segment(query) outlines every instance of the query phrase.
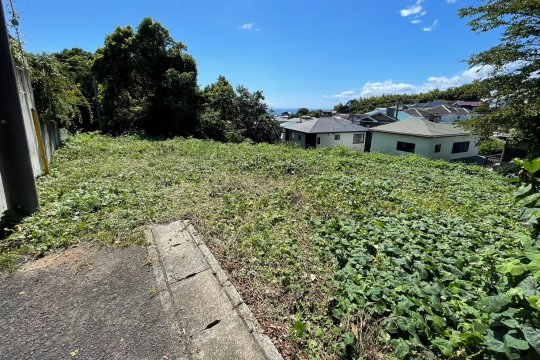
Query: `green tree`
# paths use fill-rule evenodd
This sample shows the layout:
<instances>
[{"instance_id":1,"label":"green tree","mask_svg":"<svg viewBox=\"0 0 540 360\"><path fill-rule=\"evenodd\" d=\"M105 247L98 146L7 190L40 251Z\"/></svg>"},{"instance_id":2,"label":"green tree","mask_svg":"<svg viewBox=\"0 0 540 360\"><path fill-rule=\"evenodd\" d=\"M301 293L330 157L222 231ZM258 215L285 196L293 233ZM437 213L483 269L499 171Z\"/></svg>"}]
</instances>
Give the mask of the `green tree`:
<instances>
[{"instance_id":1,"label":"green tree","mask_svg":"<svg viewBox=\"0 0 540 360\"><path fill-rule=\"evenodd\" d=\"M333 110L339 113L347 113L350 111L350 107L341 103L335 105ZM357 101L355 100L351 100L355 102Z\"/></svg>"},{"instance_id":2,"label":"green tree","mask_svg":"<svg viewBox=\"0 0 540 360\"><path fill-rule=\"evenodd\" d=\"M239 142L245 139L249 139L255 142L275 142L279 139L280 131L279 125L269 113L269 109L264 100L264 94L260 91L250 92L246 87L238 86L235 90L225 77L220 76L215 83L206 86L202 92L203 111L201 112L199 126L199 135L203 137L221 141Z\"/></svg>"},{"instance_id":3,"label":"green tree","mask_svg":"<svg viewBox=\"0 0 540 360\"><path fill-rule=\"evenodd\" d=\"M235 102L236 96L237 96L233 87L227 79L223 76L219 76L216 82L205 87L203 91L203 101L204 105L218 112L220 117L225 120L232 121L235 117L236 113Z\"/></svg>"},{"instance_id":4,"label":"green tree","mask_svg":"<svg viewBox=\"0 0 540 360\"><path fill-rule=\"evenodd\" d=\"M160 24L146 17L139 25L135 33L131 27L119 27L111 34L106 37L105 46L97 50L93 70L101 84L102 101L105 130L115 133L137 130L144 130L151 134L166 135L189 135L195 132L199 103L199 95L196 64L193 58L185 52L187 48L182 43L174 41L167 30Z\"/></svg>"},{"instance_id":5,"label":"green tree","mask_svg":"<svg viewBox=\"0 0 540 360\"><path fill-rule=\"evenodd\" d=\"M316 118L320 118L324 112L320 109L317 110L313 111L309 113L309 116Z\"/></svg>"},{"instance_id":6,"label":"green tree","mask_svg":"<svg viewBox=\"0 0 540 360\"><path fill-rule=\"evenodd\" d=\"M309 109L302 107L303 108L299 108L295 116L298 117L306 116L309 115L310 112Z\"/></svg>"},{"instance_id":7,"label":"green tree","mask_svg":"<svg viewBox=\"0 0 540 360\"><path fill-rule=\"evenodd\" d=\"M84 103L78 105L81 116L81 121L77 124L79 129L84 130L97 130L97 121L95 121L97 114L96 102L93 81L93 75L91 69L94 57L93 53L85 51L79 48L73 48L71 49L65 49L61 52L53 53L52 56L63 64L62 68L66 77L74 84L78 86L82 95L85 99Z\"/></svg>"},{"instance_id":8,"label":"green tree","mask_svg":"<svg viewBox=\"0 0 540 360\"><path fill-rule=\"evenodd\" d=\"M260 91L251 92L246 88L239 85L236 89L237 95L235 103L237 111L234 122L237 129L246 137L255 142L267 142L271 143L275 142L279 139L280 131L279 124L270 115L268 106L264 101L264 94Z\"/></svg>"},{"instance_id":9,"label":"green tree","mask_svg":"<svg viewBox=\"0 0 540 360\"><path fill-rule=\"evenodd\" d=\"M79 127L82 123L82 109L85 109L85 113L91 115L90 105L82 93L79 85L74 83L67 75L69 71L66 64L62 63L50 54L43 53L41 54L26 54L35 101L39 118L43 121L55 122L60 126L68 128L73 127Z\"/></svg>"},{"instance_id":10,"label":"green tree","mask_svg":"<svg viewBox=\"0 0 540 360\"><path fill-rule=\"evenodd\" d=\"M472 56L469 60L469 64L473 66L488 66L492 68L492 76L482 81L482 85L491 93L494 100L498 100L503 105L485 117L468 122L467 126L480 135L487 136L496 131L513 131L514 138L529 143L532 154L540 152L540 78L537 74L540 70L540 2L536 0L489 0L480 6L461 9L460 16L472 18L468 24L474 32L482 33L497 30L501 31L500 44Z\"/></svg>"}]
</instances>

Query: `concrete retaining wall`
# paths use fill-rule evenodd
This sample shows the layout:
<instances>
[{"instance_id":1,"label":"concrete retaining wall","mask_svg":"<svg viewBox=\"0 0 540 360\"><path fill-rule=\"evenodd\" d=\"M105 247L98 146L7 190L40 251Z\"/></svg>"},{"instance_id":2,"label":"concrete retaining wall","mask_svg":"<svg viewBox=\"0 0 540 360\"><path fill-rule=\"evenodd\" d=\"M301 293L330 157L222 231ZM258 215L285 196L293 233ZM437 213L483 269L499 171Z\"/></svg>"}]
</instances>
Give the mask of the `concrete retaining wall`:
<instances>
[{"instance_id":1,"label":"concrete retaining wall","mask_svg":"<svg viewBox=\"0 0 540 360\"><path fill-rule=\"evenodd\" d=\"M34 175L37 176L41 174L43 169L39 153L37 139L31 111L35 106L30 79L26 70L16 67L16 75L19 91L19 95L23 110L23 114L27 140L31 156L32 166L34 171ZM53 153L60 145L61 141L66 139L67 133L64 129L59 129L55 124L49 123L40 123L42 137L48 160L49 162ZM5 195L0 175L0 214L4 212L7 208L6 206Z\"/></svg>"}]
</instances>

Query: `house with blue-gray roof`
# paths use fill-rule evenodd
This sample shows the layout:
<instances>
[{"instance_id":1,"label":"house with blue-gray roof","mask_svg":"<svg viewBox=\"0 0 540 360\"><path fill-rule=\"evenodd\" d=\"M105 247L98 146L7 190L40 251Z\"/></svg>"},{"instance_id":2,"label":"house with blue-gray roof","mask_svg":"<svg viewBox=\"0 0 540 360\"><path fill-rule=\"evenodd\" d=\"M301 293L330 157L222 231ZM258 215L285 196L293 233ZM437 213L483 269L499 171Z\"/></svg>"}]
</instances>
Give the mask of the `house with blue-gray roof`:
<instances>
[{"instance_id":1,"label":"house with blue-gray roof","mask_svg":"<svg viewBox=\"0 0 540 360\"><path fill-rule=\"evenodd\" d=\"M284 140L294 143L304 148L334 147L339 146L359 151L365 151L368 140L369 129L355 124L349 120L335 117L323 117L318 119L308 120L301 119L297 122L288 122L281 125L285 133Z\"/></svg>"}]
</instances>

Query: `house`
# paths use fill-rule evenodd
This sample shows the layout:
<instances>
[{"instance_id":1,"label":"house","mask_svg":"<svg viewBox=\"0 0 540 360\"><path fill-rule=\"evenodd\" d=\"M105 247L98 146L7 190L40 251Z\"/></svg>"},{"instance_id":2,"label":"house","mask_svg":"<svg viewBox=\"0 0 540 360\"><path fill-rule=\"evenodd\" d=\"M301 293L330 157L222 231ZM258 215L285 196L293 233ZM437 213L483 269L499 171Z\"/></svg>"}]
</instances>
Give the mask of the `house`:
<instances>
[{"instance_id":1,"label":"house","mask_svg":"<svg viewBox=\"0 0 540 360\"><path fill-rule=\"evenodd\" d=\"M453 123L457 121L466 120L470 119L471 115L470 111L464 108L455 108L451 106L447 105L438 105L438 106L427 108L411 108L403 111L411 116L418 117L423 117L433 122L440 123Z\"/></svg>"},{"instance_id":2,"label":"house","mask_svg":"<svg viewBox=\"0 0 540 360\"><path fill-rule=\"evenodd\" d=\"M282 125L285 131L284 139L295 143L304 148L317 147L329 147L340 146L360 151L364 151L366 143L368 139L369 129L352 123L351 121L345 119L332 117L328 117L292 123L287 123Z\"/></svg>"},{"instance_id":3,"label":"house","mask_svg":"<svg viewBox=\"0 0 540 360\"><path fill-rule=\"evenodd\" d=\"M372 135L371 151L398 155L403 154L414 153L425 158L451 160L473 158L477 156L477 137L472 135L468 132L451 124L434 123L427 120L411 120L409 121L402 121L377 127L371 129Z\"/></svg>"},{"instance_id":4,"label":"house","mask_svg":"<svg viewBox=\"0 0 540 360\"><path fill-rule=\"evenodd\" d=\"M385 123L389 123L397 121L416 120L425 119L422 115L414 109L410 109L410 114L403 109L399 107L387 107L385 108L377 108L374 110L359 116L357 120L353 120L353 122L366 127L373 127L366 124L360 123L360 119L369 117L376 121L377 125L384 125ZM425 113L423 114L429 115Z\"/></svg>"},{"instance_id":5,"label":"house","mask_svg":"<svg viewBox=\"0 0 540 360\"><path fill-rule=\"evenodd\" d=\"M404 109L421 108L429 108L436 107L442 105L447 105L447 103L443 101L439 100L436 101L423 103L405 104L403 106Z\"/></svg>"},{"instance_id":6,"label":"house","mask_svg":"<svg viewBox=\"0 0 540 360\"><path fill-rule=\"evenodd\" d=\"M398 117L396 117L398 121L420 120L426 119L421 116L415 116L408 113L404 111L398 111L397 116Z\"/></svg>"},{"instance_id":7,"label":"house","mask_svg":"<svg viewBox=\"0 0 540 360\"><path fill-rule=\"evenodd\" d=\"M458 108L464 108L469 110L473 110L478 107L482 106L486 103L482 101L456 101L453 105L454 107Z\"/></svg>"},{"instance_id":8,"label":"house","mask_svg":"<svg viewBox=\"0 0 540 360\"><path fill-rule=\"evenodd\" d=\"M383 125L391 123L397 121L393 116L393 110L394 109L388 108L389 109L383 108L379 108L370 112L357 116L353 121L355 124L369 128ZM391 113L392 115L389 115L389 110L392 110Z\"/></svg>"}]
</instances>

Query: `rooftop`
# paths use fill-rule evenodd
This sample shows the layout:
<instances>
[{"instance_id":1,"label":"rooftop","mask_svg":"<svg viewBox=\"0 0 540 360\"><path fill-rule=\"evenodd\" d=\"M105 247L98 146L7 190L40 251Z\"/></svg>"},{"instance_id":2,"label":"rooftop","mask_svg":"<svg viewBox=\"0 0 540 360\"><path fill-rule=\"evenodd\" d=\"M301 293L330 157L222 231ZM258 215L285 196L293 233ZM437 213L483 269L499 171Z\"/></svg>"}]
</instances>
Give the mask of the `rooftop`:
<instances>
[{"instance_id":1,"label":"rooftop","mask_svg":"<svg viewBox=\"0 0 540 360\"><path fill-rule=\"evenodd\" d=\"M427 120L410 120L408 121L398 122L377 127L370 130L376 132L392 133L425 137L440 137L459 136L470 135L470 133L465 130L451 124L434 123Z\"/></svg>"},{"instance_id":2,"label":"rooftop","mask_svg":"<svg viewBox=\"0 0 540 360\"><path fill-rule=\"evenodd\" d=\"M352 132L366 132L370 130L365 127L354 124L350 121L345 119L333 118L322 118L304 121L292 124L288 123L281 125L287 129L304 133L329 133Z\"/></svg>"}]
</instances>

